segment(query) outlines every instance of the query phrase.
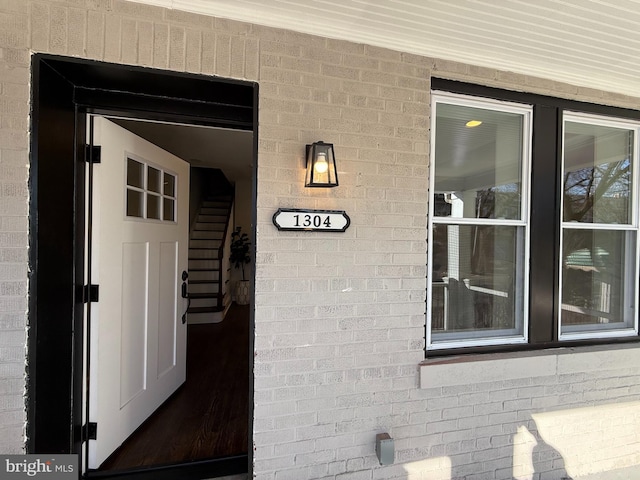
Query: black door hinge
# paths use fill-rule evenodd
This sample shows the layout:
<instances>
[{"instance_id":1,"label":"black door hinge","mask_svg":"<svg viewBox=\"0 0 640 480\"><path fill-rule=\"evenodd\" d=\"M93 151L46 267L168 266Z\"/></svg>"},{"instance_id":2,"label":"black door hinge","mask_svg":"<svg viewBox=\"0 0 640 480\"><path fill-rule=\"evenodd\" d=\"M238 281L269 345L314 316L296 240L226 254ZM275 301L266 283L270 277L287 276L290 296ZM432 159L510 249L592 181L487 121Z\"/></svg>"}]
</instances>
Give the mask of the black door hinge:
<instances>
[{"instance_id":1,"label":"black door hinge","mask_svg":"<svg viewBox=\"0 0 640 480\"><path fill-rule=\"evenodd\" d=\"M97 438L97 423L95 422L90 422L86 425L85 429L86 435L86 440L96 440Z\"/></svg>"},{"instance_id":2,"label":"black door hinge","mask_svg":"<svg viewBox=\"0 0 640 480\"><path fill-rule=\"evenodd\" d=\"M95 146L86 145L85 156L86 161L94 164L101 163L101 146Z\"/></svg>"},{"instance_id":3,"label":"black door hinge","mask_svg":"<svg viewBox=\"0 0 640 480\"><path fill-rule=\"evenodd\" d=\"M83 303L94 303L99 301L99 285L83 285Z\"/></svg>"}]
</instances>

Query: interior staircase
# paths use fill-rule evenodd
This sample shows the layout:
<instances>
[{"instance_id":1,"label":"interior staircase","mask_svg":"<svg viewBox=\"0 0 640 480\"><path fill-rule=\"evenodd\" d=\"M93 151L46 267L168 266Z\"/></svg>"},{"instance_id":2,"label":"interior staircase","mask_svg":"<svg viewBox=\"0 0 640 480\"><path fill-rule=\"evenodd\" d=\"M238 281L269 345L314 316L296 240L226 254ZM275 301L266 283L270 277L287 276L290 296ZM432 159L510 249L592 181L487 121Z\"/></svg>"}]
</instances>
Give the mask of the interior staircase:
<instances>
[{"instance_id":1,"label":"interior staircase","mask_svg":"<svg viewBox=\"0 0 640 480\"><path fill-rule=\"evenodd\" d=\"M188 267L189 265L188 289L190 305L187 311L189 324L204 323L216 323L222 321L231 303L231 297L227 292L227 284L229 277L229 264L225 254L228 249L228 228L233 199L229 194L205 198L201 203L197 216L190 233Z\"/></svg>"}]
</instances>

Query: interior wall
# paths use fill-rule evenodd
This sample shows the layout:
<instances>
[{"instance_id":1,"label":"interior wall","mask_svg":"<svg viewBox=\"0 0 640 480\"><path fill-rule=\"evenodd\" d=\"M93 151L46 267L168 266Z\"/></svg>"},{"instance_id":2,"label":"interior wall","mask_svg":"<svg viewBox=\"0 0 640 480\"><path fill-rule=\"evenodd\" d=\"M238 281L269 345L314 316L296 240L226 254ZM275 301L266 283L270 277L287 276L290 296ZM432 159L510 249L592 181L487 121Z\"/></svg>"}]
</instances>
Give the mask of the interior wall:
<instances>
[{"instance_id":1,"label":"interior wall","mask_svg":"<svg viewBox=\"0 0 640 480\"><path fill-rule=\"evenodd\" d=\"M204 187L204 174L203 169L196 167L190 167L190 187L189 210L189 222L190 228L192 227L196 218L203 195Z\"/></svg>"},{"instance_id":2,"label":"interior wall","mask_svg":"<svg viewBox=\"0 0 640 480\"><path fill-rule=\"evenodd\" d=\"M252 197L251 184L252 180L248 178L237 179L235 183L234 213L234 223L235 227L240 227L242 232L247 233L250 239L253 226L251 221L252 209ZM251 255L251 262L245 268L245 275L247 279L252 278L255 264L255 260L254 255ZM233 268L231 277L233 282L243 279L240 269Z\"/></svg>"},{"instance_id":3,"label":"interior wall","mask_svg":"<svg viewBox=\"0 0 640 480\"><path fill-rule=\"evenodd\" d=\"M0 3L0 118L0 452L17 454L24 450L24 376L28 272L28 246L30 53L34 51L258 81L260 88L256 258L254 386L254 474L256 478L421 478L429 472L429 478L445 478L454 465L474 465L476 475L497 479L512 467L512 427L519 424L518 410L494 417L492 427L503 432L493 445L491 429L482 430L489 414L482 412L483 398L472 394L485 386L479 377L474 384L419 389L418 365L424 358L427 193L428 177L430 78L434 76L587 101L640 109L639 99L528 76L394 51L118 0L8 0ZM561 410L569 393L575 408L622 402L637 385L637 377L620 369L597 371L606 393L595 399L579 388L587 368L572 375L554 375L554 386L541 386L539 403L524 407L525 415ZM345 233L307 232L280 232L271 224L274 211L284 207L346 210L352 224ZM303 146L319 139L335 144L341 186L334 189L304 189ZM389 432L396 442L395 465L380 466L374 451L375 433ZM462 389L468 393L465 418L459 410L445 411L434 407ZM630 451L623 459L628 465L634 454Z\"/></svg>"}]
</instances>

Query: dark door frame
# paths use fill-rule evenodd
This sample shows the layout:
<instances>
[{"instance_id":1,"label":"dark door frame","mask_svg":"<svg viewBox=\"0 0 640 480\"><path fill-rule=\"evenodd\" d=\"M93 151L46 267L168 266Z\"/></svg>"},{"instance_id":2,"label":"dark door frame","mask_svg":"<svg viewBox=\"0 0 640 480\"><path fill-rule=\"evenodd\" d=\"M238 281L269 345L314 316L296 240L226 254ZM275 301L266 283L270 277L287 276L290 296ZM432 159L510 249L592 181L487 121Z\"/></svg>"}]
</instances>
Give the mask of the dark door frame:
<instances>
[{"instance_id":1,"label":"dark door frame","mask_svg":"<svg viewBox=\"0 0 640 480\"><path fill-rule=\"evenodd\" d=\"M41 54L32 57L30 192L29 315L27 374L27 453L79 453L86 427L82 425L82 386L85 289L84 285L85 203L85 135L87 113L118 115L122 117L249 130L253 132L253 204L252 219L255 226L256 200L258 83ZM178 468L181 478L194 479L251 471L252 440L249 434L248 455L225 460L191 463L128 474L133 478L174 479ZM249 395L250 411L253 404L253 359L250 364ZM252 412L248 412L249 432L252 432ZM253 332L254 314L251 310L250 332ZM253 351L251 334L249 352Z\"/></svg>"}]
</instances>

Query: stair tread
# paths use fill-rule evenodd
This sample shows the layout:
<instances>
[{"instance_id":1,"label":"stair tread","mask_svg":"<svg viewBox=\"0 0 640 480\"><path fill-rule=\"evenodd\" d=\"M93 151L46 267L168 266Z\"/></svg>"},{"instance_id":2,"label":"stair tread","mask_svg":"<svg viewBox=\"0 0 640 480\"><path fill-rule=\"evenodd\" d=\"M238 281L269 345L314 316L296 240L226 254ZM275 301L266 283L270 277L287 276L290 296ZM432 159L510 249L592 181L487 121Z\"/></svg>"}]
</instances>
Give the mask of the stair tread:
<instances>
[{"instance_id":1,"label":"stair tread","mask_svg":"<svg viewBox=\"0 0 640 480\"><path fill-rule=\"evenodd\" d=\"M187 310L187 314L192 313L212 313L221 311L225 308L222 306L213 306L211 307L191 307Z\"/></svg>"},{"instance_id":2,"label":"stair tread","mask_svg":"<svg viewBox=\"0 0 640 480\"><path fill-rule=\"evenodd\" d=\"M220 283L216 280L189 280L189 284L199 285L202 284L213 284Z\"/></svg>"},{"instance_id":3,"label":"stair tread","mask_svg":"<svg viewBox=\"0 0 640 480\"><path fill-rule=\"evenodd\" d=\"M218 292L212 292L210 293L189 293L189 297L193 299L217 298L218 296Z\"/></svg>"}]
</instances>

